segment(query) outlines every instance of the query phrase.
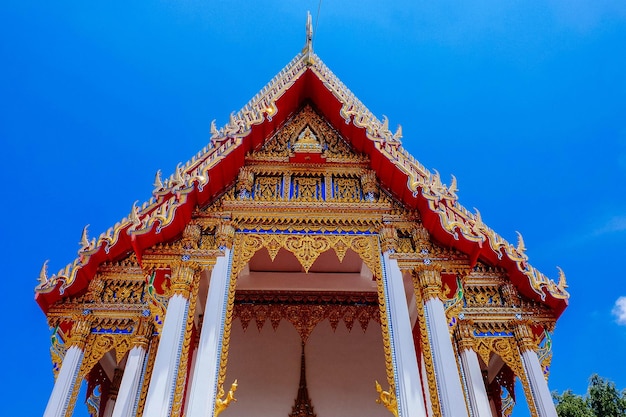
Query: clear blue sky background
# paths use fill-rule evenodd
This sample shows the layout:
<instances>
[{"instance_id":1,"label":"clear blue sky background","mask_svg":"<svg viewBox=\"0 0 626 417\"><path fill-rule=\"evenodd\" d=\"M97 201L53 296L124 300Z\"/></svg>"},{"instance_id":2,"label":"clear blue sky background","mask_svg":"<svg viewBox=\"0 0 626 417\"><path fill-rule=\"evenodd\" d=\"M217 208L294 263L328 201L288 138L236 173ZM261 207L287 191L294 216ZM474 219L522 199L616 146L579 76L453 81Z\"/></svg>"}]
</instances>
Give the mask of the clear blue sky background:
<instances>
[{"instance_id":1,"label":"clear blue sky background","mask_svg":"<svg viewBox=\"0 0 626 417\"><path fill-rule=\"evenodd\" d=\"M458 178L462 205L479 208L484 221L511 242L517 229L524 235L531 263L555 279L558 265L566 271L572 301L556 328L550 389L585 392L589 375L597 372L626 389L626 329L612 312L619 297L626 296L624 264L626 241L626 4L622 0L468 1L441 0L386 4L376 1L327 1L322 6L314 46L320 57L377 116L388 115L392 127L403 125L405 147L427 167L438 169L446 180L453 172ZM134 200L148 200L157 168L169 175L179 161L185 161L208 143L211 119L221 126L303 48L306 9L317 15L317 1L272 2L162 1L146 2L39 2L4 0L0 5L0 172L3 178L0 232L4 295L0 315L4 335L0 347L5 379L0 393L1 415L41 415L53 385L49 353L49 329L32 296L41 264L48 258L53 273L75 258L82 227L89 223L94 237L128 214Z\"/></svg>"}]
</instances>

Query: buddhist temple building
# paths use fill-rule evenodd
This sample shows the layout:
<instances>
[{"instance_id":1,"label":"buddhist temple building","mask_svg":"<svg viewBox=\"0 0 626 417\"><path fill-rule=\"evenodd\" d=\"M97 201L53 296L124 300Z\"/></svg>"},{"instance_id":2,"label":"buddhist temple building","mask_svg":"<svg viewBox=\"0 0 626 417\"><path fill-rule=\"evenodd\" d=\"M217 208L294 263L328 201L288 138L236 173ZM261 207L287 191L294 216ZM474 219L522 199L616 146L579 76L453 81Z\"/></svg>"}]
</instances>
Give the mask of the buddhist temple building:
<instances>
[{"instance_id":1,"label":"buddhist temple building","mask_svg":"<svg viewBox=\"0 0 626 417\"><path fill-rule=\"evenodd\" d=\"M510 415L516 403L525 402L533 417L557 416L547 383L551 353L551 332L569 301L563 272L554 282L529 264L521 234L515 245L508 242L459 203L455 177L446 185L436 172L429 171L403 149L401 128L392 133L385 118L378 120L325 65L313 51L310 19L304 49L221 129L212 123L210 143L186 163L178 165L167 179L157 172L152 198L101 235L90 239L86 227L77 258L61 271L49 275L44 264L34 296L52 328L51 351L55 381L44 416L70 417L78 406L99 417L223 416L228 417L376 417L497 417Z\"/></svg>"}]
</instances>

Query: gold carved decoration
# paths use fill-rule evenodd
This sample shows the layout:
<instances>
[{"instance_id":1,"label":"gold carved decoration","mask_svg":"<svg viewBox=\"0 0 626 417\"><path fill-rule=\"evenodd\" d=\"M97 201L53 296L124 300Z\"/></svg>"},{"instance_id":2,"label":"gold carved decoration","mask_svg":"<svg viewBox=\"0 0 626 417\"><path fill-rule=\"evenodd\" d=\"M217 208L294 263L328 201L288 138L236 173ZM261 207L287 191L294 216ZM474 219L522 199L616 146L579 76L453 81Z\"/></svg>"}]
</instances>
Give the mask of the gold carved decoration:
<instances>
[{"instance_id":1,"label":"gold carved decoration","mask_svg":"<svg viewBox=\"0 0 626 417\"><path fill-rule=\"evenodd\" d=\"M79 373L79 379L84 378L91 370L104 356L108 352L114 350L116 363L120 363L125 355L131 348L131 336L126 334L91 334L88 338L87 345Z\"/></svg>"},{"instance_id":2,"label":"gold carved decoration","mask_svg":"<svg viewBox=\"0 0 626 417\"><path fill-rule=\"evenodd\" d=\"M242 327L245 332L251 321L255 321L257 328L260 332L269 317L272 326L275 331L282 320L288 320L299 333L303 342L306 342L309 336L317 324L324 320L329 320L332 330L335 331L340 321L343 321L348 331L352 330L354 323L358 321L362 330L366 331L370 321L380 322L380 315L376 295L371 293L348 293L339 295L317 294L311 294L276 292L267 291L262 293L256 292L237 291L234 313L235 318L239 318Z\"/></svg>"},{"instance_id":3,"label":"gold carved decoration","mask_svg":"<svg viewBox=\"0 0 626 417\"><path fill-rule=\"evenodd\" d=\"M475 341L473 335L473 328L471 323L465 320L460 320L455 330L455 334L459 351L462 351L468 349L475 350Z\"/></svg>"},{"instance_id":4,"label":"gold carved decoration","mask_svg":"<svg viewBox=\"0 0 626 417\"><path fill-rule=\"evenodd\" d=\"M533 334L528 324L524 323L520 323L515 325L513 329L518 345L520 352L531 351L535 352L537 349L537 345L534 340Z\"/></svg>"},{"instance_id":5,"label":"gold carved decoration","mask_svg":"<svg viewBox=\"0 0 626 417\"><path fill-rule=\"evenodd\" d=\"M538 413L534 401L533 393L530 387L529 383L520 355L515 338L511 337L482 337L475 340L475 349L477 353L481 358L485 364L489 364L492 353L497 354L502 359L504 363L512 369L515 374L519 377L522 384L527 402L532 417L537 417Z\"/></svg>"},{"instance_id":6,"label":"gold carved decoration","mask_svg":"<svg viewBox=\"0 0 626 417\"><path fill-rule=\"evenodd\" d=\"M377 287L378 301L380 316L380 322L383 342L383 346L385 354L385 361L387 377L387 381L389 386L389 392L395 392L396 383L395 380L395 373L392 353L391 350L391 337L389 329L389 318L387 314L387 305L385 291L382 276L382 268L379 266L375 275ZM377 248L379 263L380 265L380 249Z\"/></svg>"},{"instance_id":7,"label":"gold carved decoration","mask_svg":"<svg viewBox=\"0 0 626 417\"><path fill-rule=\"evenodd\" d=\"M319 176L300 176L292 178L294 197L295 201L303 201L308 202L322 200L323 177Z\"/></svg>"},{"instance_id":8,"label":"gold carved decoration","mask_svg":"<svg viewBox=\"0 0 626 417\"><path fill-rule=\"evenodd\" d=\"M418 280L423 292L424 302L432 298L442 298L442 285L440 272L441 268L439 265L431 263L432 264L417 264L416 271Z\"/></svg>"},{"instance_id":9,"label":"gold carved decoration","mask_svg":"<svg viewBox=\"0 0 626 417\"><path fill-rule=\"evenodd\" d=\"M307 105L278 132L271 139L266 142L261 151L255 154L255 157L264 157L285 158L289 156L291 151L301 151L303 150L319 152L323 151L326 156L331 158L350 154L351 150L347 144L329 124L308 105Z\"/></svg>"},{"instance_id":10,"label":"gold carved decoration","mask_svg":"<svg viewBox=\"0 0 626 417\"><path fill-rule=\"evenodd\" d=\"M147 351L148 358L144 375L143 381L141 385L141 390L139 400L137 404L137 416L143 415L143 410L144 408L150 381L156 357L158 343L150 343L148 353ZM156 337L152 337L151 342L157 339Z\"/></svg>"},{"instance_id":11,"label":"gold carved decoration","mask_svg":"<svg viewBox=\"0 0 626 417\"><path fill-rule=\"evenodd\" d=\"M234 394L237 389L238 385L237 379L231 384L231 388L226 395L225 399L224 397L225 393L223 388L220 384L219 391L217 397L215 401L215 409L214 416L216 417L230 405L232 401L237 401Z\"/></svg>"},{"instance_id":12,"label":"gold carved decoration","mask_svg":"<svg viewBox=\"0 0 626 417\"><path fill-rule=\"evenodd\" d=\"M171 270L171 274L170 278L171 284L171 292L170 296L176 295L180 295L188 299L189 299L194 280L195 270L194 265L190 262L172 263Z\"/></svg>"},{"instance_id":13,"label":"gold carved decoration","mask_svg":"<svg viewBox=\"0 0 626 417\"><path fill-rule=\"evenodd\" d=\"M216 243L219 248L225 247L226 248L230 248L232 247L235 235L235 225L232 221L228 220L222 220L217 226L215 234L215 239Z\"/></svg>"},{"instance_id":14,"label":"gold carved decoration","mask_svg":"<svg viewBox=\"0 0 626 417\"><path fill-rule=\"evenodd\" d=\"M376 403L384 405L395 417L398 417L398 412L397 399L391 386L388 391L384 391L378 381L375 381L376 390L379 396L376 400Z\"/></svg>"},{"instance_id":15,"label":"gold carved decoration","mask_svg":"<svg viewBox=\"0 0 626 417\"><path fill-rule=\"evenodd\" d=\"M243 166L240 170L237 181L237 189L240 198L246 198L250 196L254 182L254 174L252 170L247 166Z\"/></svg>"},{"instance_id":16,"label":"gold carved decoration","mask_svg":"<svg viewBox=\"0 0 626 417\"><path fill-rule=\"evenodd\" d=\"M381 245L383 252L396 252L398 249L398 236L395 227L391 225L383 225L380 230L380 237Z\"/></svg>"},{"instance_id":17,"label":"gold carved decoration","mask_svg":"<svg viewBox=\"0 0 626 417\"><path fill-rule=\"evenodd\" d=\"M259 249L266 247L273 262L281 247L294 254L307 273L320 254L329 250L333 249L341 262L348 248L357 253L372 272L380 275L380 267L376 250L378 246L372 236L334 235L313 234L313 235L267 233L263 234L238 234L239 238L237 242L238 251L234 254L233 267L233 273L238 274L245 266Z\"/></svg>"},{"instance_id":18,"label":"gold carved decoration","mask_svg":"<svg viewBox=\"0 0 626 417\"><path fill-rule=\"evenodd\" d=\"M230 337L234 309L237 278L240 271L235 269L235 263L237 259L241 262L241 257L237 256L245 246L241 234L236 234L233 245L233 263L231 267L228 287L227 288L227 295L228 293L225 315L221 345L221 351L219 355L219 368L217 386L218 396L215 403L217 405L218 398L223 396L224 390L223 386L226 376ZM247 258L249 252L249 248L242 255ZM246 260L246 264L254 253ZM245 262L241 267L245 266Z\"/></svg>"}]
</instances>

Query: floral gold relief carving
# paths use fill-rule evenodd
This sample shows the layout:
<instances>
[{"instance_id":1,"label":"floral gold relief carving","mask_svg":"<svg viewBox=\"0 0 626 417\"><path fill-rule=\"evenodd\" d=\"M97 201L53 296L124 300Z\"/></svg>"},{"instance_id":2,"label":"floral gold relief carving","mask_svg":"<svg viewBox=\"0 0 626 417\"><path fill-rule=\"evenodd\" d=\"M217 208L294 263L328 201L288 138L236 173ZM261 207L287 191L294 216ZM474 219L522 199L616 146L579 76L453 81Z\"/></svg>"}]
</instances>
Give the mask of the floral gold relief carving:
<instances>
[{"instance_id":1,"label":"floral gold relief carving","mask_svg":"<svg viewBox=\"0 0 626 417\"><path fill-rule=\"evenodd\" d=\"M300 262L307 273L320 254L330 249L331 245L328 238L321 236L314 236L306 235L304 236L290 236L285 239L284 245L286 249L293 253Z\"/></svg>"}]
</instances>

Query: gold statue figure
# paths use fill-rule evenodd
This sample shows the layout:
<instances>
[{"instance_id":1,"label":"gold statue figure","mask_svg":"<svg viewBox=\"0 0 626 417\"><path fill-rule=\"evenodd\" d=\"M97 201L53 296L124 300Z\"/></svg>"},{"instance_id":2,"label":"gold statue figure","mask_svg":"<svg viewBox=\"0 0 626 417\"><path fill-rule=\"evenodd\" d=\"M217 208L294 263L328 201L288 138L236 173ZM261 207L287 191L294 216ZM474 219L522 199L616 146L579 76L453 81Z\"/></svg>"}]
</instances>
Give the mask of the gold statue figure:
<instances>
[{"instance_id":1,"label":"gold statue figure","mask_svg":"<svg viewBox=\"0 0 626 417\"><path fill-rule=\"evenodd\" d=\"M226 395L226 398L222 399L224 396L224 389L220 386L218 395L216 399L215 408L215 415L216 417L229 406L232 401L237 401L234 394L237 389L238 385L237 383L237 379L231 384L231 388Z\"/></svg>"}]
</instances>

